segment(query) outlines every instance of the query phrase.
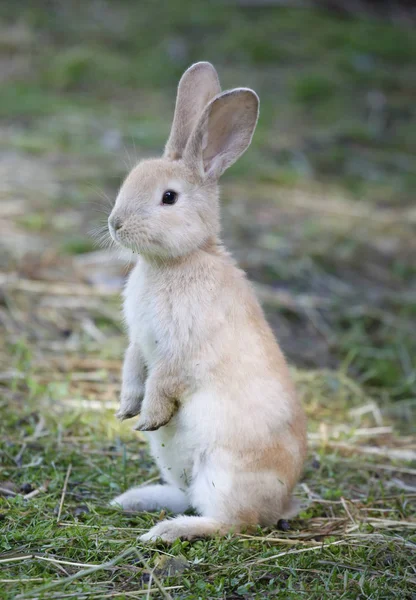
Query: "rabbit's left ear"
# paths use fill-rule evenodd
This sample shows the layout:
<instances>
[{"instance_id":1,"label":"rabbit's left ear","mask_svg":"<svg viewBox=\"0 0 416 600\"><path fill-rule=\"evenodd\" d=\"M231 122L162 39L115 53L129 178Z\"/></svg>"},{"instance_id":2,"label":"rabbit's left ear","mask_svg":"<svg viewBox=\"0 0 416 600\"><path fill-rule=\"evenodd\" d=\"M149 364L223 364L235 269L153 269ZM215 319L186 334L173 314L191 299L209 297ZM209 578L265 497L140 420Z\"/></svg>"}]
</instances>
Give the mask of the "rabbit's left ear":
<instances>
[{"instance_id":1,"label":"rabbit's left ear","mask_svg":"<svg viewBox=\"0 0 416 600\"><path fill-rule=\"evenodd\" d=\"M243 154L250 144L257 123L259 111L259 98L253 90L245 88L238 88L218 94L206 107L189 139L184 152L183 158L192 168L197 169L204 178L216 179Z\"/></svg>"},{"instance_id":2,"label":"rabbit's left ear","mask_svg":"<svg viewBox=\"0 0 416 600\"><path fill-rule=\"evenodd\" d=\"M217 73L214 67L209 62L199 62L191 66L182 76L178 86L177 96L174 117L171 132L165 148L164 156L169 159L174 160L181 158L191 133L205 107L211 99L220 93L221 89Z\"/></svg>"}]
</instances>

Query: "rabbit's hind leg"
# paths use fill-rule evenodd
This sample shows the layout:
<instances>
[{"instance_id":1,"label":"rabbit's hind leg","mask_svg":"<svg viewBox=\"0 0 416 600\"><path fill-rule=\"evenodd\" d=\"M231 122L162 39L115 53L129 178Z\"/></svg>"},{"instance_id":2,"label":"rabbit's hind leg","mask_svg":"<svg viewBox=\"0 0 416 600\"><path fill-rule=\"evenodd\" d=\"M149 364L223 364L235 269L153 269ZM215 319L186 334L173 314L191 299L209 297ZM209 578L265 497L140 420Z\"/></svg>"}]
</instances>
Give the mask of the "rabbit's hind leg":
<instances>
[{"instance_id":1,"label":"rabbit's hind leg","mask_svg":"<svg viewBox=\"0 0 416 600\"><path fill-rule=\"evenodd\" d=\"M161 484L153 485L132 488L115 498L110 502L110 506L117 507L127 511L146 511L151 512L166 509L174 513L183 513L189 506L189 500L185 492L173 485Z\"/></svg>"}]
</instances>

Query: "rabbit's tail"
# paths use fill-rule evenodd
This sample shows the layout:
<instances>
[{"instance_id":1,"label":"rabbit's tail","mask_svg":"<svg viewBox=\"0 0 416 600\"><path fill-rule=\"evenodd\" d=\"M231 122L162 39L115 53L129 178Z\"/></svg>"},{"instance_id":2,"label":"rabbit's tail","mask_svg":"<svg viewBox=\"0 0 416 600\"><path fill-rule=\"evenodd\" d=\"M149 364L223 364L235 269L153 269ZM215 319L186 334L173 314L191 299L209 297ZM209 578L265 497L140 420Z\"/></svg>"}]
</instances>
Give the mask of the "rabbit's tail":
<instances>
[{"instance_id":1,"label":"rabbit's tail","mask_svg":"<svg viewBox=\"0 0 416 600\"><path fill-rule=\"evenodd\" d=\"M178 516L176 518L165 520L157 524L145 534L140 537L141 541L154 541L158 539L168 542L172 542L178 538L190 540L196 538L219 536L223 536L230 532L237 532L244 526L236 524L229 524L223 523L212 518L199 516Z\"/></svg>"}]
</instances>

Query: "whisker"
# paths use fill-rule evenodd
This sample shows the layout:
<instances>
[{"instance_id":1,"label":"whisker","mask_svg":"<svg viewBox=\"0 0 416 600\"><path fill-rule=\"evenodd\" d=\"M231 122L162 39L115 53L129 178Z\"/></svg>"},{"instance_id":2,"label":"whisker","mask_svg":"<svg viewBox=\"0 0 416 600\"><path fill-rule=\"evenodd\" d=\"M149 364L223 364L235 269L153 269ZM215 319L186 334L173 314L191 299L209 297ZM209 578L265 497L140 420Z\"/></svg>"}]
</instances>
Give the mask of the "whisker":
<instances>
[{"instance_id":1,"label":"whisker","mask_svg":"<svg viewBox=\"0 0 416 600\"><path fill-rule=\"evenodd\" d=\"M109 197L105 192L105 191L99 188L93 184L92 183L88 183L88 187L93 191L99 195L108 205L111 209L113 208L115 201L114 199Z\"/></svg>"},{"instance_id":2,"label":"whisker","mask_svg":"<svg viewBox=\"0 0 416 600\"><path fill-rule=\"evenodd\" d=\"M98 247L106 248L110 248L115 245L113 240L110 235L107 227L103 225L99 225L92 228L89 233L91 237L92 237L94 241L94 245Z\"/></svg>"}]
</instances>

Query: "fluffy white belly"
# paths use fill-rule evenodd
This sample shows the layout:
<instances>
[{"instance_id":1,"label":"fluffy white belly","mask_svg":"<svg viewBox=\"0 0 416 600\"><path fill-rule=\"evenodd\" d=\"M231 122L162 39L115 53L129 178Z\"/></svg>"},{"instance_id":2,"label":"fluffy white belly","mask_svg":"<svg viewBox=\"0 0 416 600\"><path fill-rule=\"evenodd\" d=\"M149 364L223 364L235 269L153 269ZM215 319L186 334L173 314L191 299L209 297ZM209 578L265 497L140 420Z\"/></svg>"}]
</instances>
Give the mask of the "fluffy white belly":
<instances>
[{"instance_id":1,"label":"fluffy white belly","mask_svg":"<svg viewBox=\"0 0 416 600\"><path fill-rule=\"evenodd\" d=\"M219 399L211 392L201 391L184 400L178 412L167 425L154 432L147 433L150 444L151 452L159 467L165 480L169 483L178 485L182 488L188 487L191 483L192 476L198 469L201 461L212 448L213 442L219 436L212 433L218 429L215 414L218 410ZM217 411L212 409L217 405Z\"/></svg>"},{"instance_id":2,"label":"fluffy white belly","mask_svg":"<svg viewBox=\"0 0 416 600\"><path fill-rule=\"evenodd\" d=\"M176 485L182 489L186 489L190 483L195 460L195 448L192 448L186 435L182 434L179 440L177 421L179 416L174 416L169 424L156 431L147 433L153 458L155 459L165 481L168 483Z\"/></svg>"},{"instance_id":3,"label":"fluffy white belly","mask_svg":"<svg viewBox=\"0 0 416 600\"><path fill-rule=\"evenodd\" d=\"M237 403L227 396L227 392L213 389L201 391L184 400L178 412L167 425L154 432L148 433L152 454L158 465L165 480L169 483L178 485L183 488L189 485L193 476L207 459L221 448L229 446L230 438L234 439L233 445L238 453L248 446L258 447L262 444L267 445L275 442L277 431L285 416L278 403L272 408L262 401L262 393L258 403L253 402L253 392L248 385L247 393L239 396Z\"/></svg>"}]
</instances>

